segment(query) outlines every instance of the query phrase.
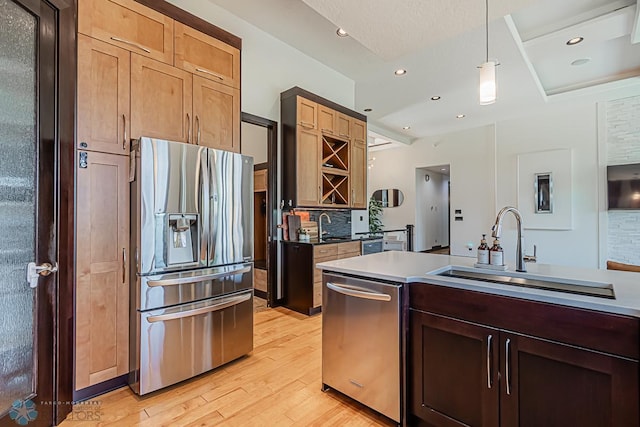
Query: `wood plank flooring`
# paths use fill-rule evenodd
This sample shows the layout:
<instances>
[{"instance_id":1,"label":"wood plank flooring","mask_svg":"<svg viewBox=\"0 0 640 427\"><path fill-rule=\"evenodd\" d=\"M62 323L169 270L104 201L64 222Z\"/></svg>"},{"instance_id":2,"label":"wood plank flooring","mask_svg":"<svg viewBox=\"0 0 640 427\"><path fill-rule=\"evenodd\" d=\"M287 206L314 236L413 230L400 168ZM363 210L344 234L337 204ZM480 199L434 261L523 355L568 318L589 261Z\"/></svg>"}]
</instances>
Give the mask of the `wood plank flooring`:
<instances>
[{"instance_id":1,"label":"wood plank flooring","mask_svg":"<svg viewBox=\"0 0 640 427\"><path fill-rule=\"evenodd\" d=\"M254 316L254 350L251 354L208 373L142 398L138 397L128 388L123 388L95 398L85 404L78 404L61 427L108 426L263 426L393 426L391 421L335 391L321 392L321 315L309 317L279 307L258 312Z\"/></svg>"}]
</instances>

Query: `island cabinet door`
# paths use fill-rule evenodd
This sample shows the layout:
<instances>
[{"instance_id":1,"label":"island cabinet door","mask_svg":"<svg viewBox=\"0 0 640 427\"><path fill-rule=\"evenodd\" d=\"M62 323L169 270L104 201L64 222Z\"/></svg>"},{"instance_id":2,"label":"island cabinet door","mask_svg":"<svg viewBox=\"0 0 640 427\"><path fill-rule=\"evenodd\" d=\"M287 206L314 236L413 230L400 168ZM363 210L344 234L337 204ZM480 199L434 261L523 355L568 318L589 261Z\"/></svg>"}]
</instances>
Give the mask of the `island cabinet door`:
<instances>
[{"instance_id":1,"label":"island cabinet door","mask_svg":"<svg viewBox=\"0 0 640 427\"><path fill-rule=\"evenodd\" d=\"M500 352L502 379L500 404L501 412L501 427L559 427L574 426L589 427L616 426L635 427L639 426L638 362L589 350L510 333L501 332Z\"/></svg>"},{"instance_id":2,"label":"island cabinet door","mask_svg":"<svg viewBox=\"0 0 640 427\"><path fill-rule=\"evenodd\" d=\"M481 427L497 427L499 423L498 343L500 338L498 330L459 320L423 312L411 310L410 317L409 400L408 409L412 416L411 424L441 427L468 426Z\"/></svg>"}]
</instances>

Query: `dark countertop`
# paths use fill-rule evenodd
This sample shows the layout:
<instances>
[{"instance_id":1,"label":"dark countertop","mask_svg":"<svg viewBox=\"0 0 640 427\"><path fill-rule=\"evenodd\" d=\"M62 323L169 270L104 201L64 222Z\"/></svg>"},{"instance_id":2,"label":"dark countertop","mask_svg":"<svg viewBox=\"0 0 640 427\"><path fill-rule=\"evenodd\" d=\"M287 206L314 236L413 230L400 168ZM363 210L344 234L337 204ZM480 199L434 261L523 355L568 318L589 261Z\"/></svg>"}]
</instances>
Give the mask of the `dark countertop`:
<instances>
[{"instance_id":1,"label":"dark countertop","mask_svg":"<svg viewBox=\"0 0 640 427\"><path fill-rule=\"evenodd\" d=\"M316 238L311 239L308 241L298 241L284 240L281 242L285 243L306 244L317 245L330 244L351 242L356 241L361 241L378 240L382 239L382 235L375 236L363 235L355 238L348 236L340 237L342 236L330 236L320 240Z\"/></svg>"}]
</instances>

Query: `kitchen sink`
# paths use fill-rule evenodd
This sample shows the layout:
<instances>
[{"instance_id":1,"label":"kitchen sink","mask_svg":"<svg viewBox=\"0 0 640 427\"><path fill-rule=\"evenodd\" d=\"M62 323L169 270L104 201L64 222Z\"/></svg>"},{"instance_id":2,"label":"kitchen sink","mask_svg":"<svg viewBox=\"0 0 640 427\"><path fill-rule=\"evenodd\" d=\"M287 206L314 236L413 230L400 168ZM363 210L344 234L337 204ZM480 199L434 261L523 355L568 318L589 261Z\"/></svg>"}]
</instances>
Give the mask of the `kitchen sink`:
<instances>
[{"instance_id":1,"label":"kitchen sink","mask_svg":"<svg viewBox=\"0 0 640 427\"><path fill-rule=\"evenodd\" d=\"M552 291L611 299L615 299L613 285L609 283L560 278L536 275L525 273L497 272L490 272L480 269L458 266L448 266L444 269L429 273L438 275L438 276L493 283Z\"/></svg>"}]
</instances>

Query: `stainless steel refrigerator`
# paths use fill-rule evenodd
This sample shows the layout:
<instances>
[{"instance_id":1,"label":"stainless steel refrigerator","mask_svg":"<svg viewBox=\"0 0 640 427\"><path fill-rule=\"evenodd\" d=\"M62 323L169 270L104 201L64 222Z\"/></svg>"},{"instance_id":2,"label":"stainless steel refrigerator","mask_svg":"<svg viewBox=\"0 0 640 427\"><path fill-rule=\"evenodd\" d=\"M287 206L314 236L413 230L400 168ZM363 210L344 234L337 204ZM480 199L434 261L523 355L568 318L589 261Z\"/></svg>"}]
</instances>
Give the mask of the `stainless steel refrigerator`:
<instances>
[{"instance_id":1,"label":"stainless steel refrigerator","mask_svg":"<svg viewBox=\"0 0 640 427\"><path fill-rule=\"evenodd\" d=\"M143 137L132 144L130 177L131 183L131 279L131 317L130 386L137 393L142 395L200 374L250 352L253 348L253 263L253 159L239 154L192 145Z\"/></svg>"}]
</instances>

